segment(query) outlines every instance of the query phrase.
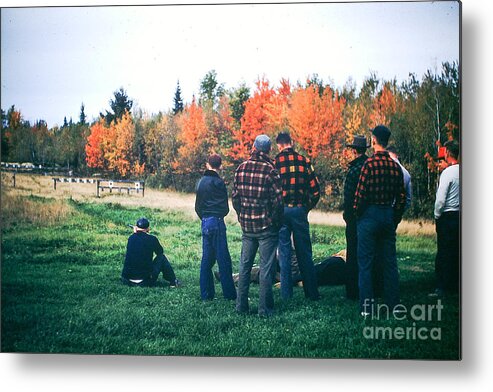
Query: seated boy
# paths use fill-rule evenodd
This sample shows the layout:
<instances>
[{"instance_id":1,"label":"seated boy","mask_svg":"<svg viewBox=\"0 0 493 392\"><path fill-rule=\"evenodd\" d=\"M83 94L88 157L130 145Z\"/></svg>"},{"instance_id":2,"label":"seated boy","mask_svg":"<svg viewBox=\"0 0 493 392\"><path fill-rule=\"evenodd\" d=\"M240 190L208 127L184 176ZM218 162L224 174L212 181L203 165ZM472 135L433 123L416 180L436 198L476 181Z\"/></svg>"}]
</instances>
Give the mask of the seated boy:
<instances>
[{"instance_id":1,"label":"seated boy","mask_svg":"<svg viewBox=\"0 0 493 392\"><path fill-rule=\"evenodd\" d=\"M155 236L149 234L149 221L145 218L140 218L134 227L134 232L128 239L124 265L121 277L122 283L131 286L138 286L149 287L155 285L160 273L162 273L164 280L168 281L171 287L176 287L182 285L176 278L174 271L164 253L164 251L158 240ZM157 256L153 259L154 253Z\"/></svg>"}]
</instances>

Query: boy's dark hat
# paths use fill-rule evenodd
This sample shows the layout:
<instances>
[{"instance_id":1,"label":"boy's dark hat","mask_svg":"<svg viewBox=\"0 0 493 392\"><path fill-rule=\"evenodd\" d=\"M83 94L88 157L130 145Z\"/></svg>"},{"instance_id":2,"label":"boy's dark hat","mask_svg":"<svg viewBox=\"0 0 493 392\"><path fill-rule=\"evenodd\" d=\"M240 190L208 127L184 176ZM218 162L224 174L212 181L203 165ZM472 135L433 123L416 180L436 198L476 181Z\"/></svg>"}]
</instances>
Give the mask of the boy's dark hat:
<instances>
[{"instance_id":1,"label":"boy's dark hat","mask_svg":"<svg viewBox=\"0 0 493 392\"><path fill-rule=\"evenodd\" d=\"M145 218L143 217L137 220L136 226L141 229L145 229L149 228L149 221Z\"/></svg>"},{"instance_id":2,"label":"boy's dark hat","mask_svg":"<svg viewBox=\"0 0 493 392\"><path fill-rule=\"evenodd\" d=\"M346 147L353 148L366 148L364 149L371 147L367 143L366 137L357 135L358 136L355 136L352 144L347 144Z\"/></svg>"}]
</instances>

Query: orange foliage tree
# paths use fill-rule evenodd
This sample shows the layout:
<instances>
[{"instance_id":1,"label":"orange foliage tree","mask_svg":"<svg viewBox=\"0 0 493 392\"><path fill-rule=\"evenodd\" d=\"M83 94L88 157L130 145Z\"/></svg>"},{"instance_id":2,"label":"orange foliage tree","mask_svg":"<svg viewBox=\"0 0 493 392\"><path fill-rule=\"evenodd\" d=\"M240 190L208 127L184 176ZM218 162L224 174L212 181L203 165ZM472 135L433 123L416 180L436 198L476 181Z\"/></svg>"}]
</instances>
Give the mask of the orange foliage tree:
<instances>
[{"instance_id":1,"label":"orange foliage tree","mask_svg":"<svg viewBox=\"0 0 493 392\"><path fill-rule=\"evenodd\" d=\"M107 128L103 119L91 126L85 149L86 153L86 162L89 167L100 168L106 170L112 170L124 177L130 174L141 175L144 170L144 166L139 163L132 155L133 145L135 138L135 125L130 114L127 110L124 115L119 119L111 123Z\"/></svg>"},{"instance_id":2,"label":"orange foliage tree","mask_svg":"<svg viewBox=\"0 0 493 392\"><path fill-rule=\"evenodd\" d=\"M380 94L374 98L372 110L369 117L369 127L373 128L378 125L390 126L391 116L397 112L397 100L395 95L389 87L388 85L385 85L382 90Z\"/></svg>"},{"instance_id":3,"label":"orange foliage tree","mask_svg":"<svg viewBox=\"0 0 493 392\"><path fill-rule=\"evenodd\" d=\"M266 134L273 136L278 132L287 126L287 115L288 105L291 89L288 81L284 79L281 81L281 85L277 90L271 87L267 79L263 78L256 81L256 89L253 95L245 103L244 115L241 119L241 125L240 129L232 129L234 144L230 151L230 155L233 159L238 161L247 158L251 151L256 136L260 134Z\"/></svg>"},{"instance_id":4,"label":"orange foliage tree","mask_svg":"<svg viewBox=\"0 0 493 392\"><path fill-rule=\"evenodd\" d=\"M201 106L199 106L194 98L191 104L186 106L182 113L178 117L179 130L178 139L181 145L178 149L178 157L174 165L176 169L186 172L190 171L194 171L202 167L210 150L209 145L214 144L208 132L208 129L204 112Z\"/></svg>"},{"instance_id":5,"label":"orange foliage tree","mask_svg":"<svg viewBox=\"0 0 493 392\"><path fill-rule=\"evenodd\" d=\"M345 133L345 140L346 144L350 144L353 140L355 135L361 135L366 136L367 128L364 121L366 115L366 111L362 103L356 102L346 106L345 115L345 127L344 125ZM343 154L345 159L347 160L351 158L348 149L344 149Z\"/></svg>"},{"instance_id":6,"label":"orange foliage tree","mask_svg":"<svg viewBox=\"0 0 493 392\"><path fill-rule=\"evenodd\" d=\"M106 134L107 138L105 142L106 147L105 156L108 162L108 168L111 170L116 170L120 175L125 176L133 172L132 168L136 167L132 154L132 148L135 137L135 125L129 112L126 110L123 116L115 122L112 122L108 133ZM137 170L138 172L141 166L137 166Z\"/></svg>"},{"instance_id":7,"label":"orange foliage tree","mask_svg":"<svg viewBox=\"0 0 493 392\"><path fill-rule=\"evenodd\" d=\"M107 128L105 127L105 123L104 119L100 119L100 121L94 124L90 128L90 133L87 139L87 143L85 147L86 159L87 166L91 168L99 168L106 169L105 163L103 146L103 142Z\"/></svg>"},{"instance_id":8,"label":"orange foliage tree","mask_svg":"<svg viewBox=\"0 0 493 392\"><path fill-rule=\"evenodd\" d=\"M294 90L292 94L288 111L287 116L293 137L297 142L306 152L310 158L317 158L321 153L328 154L332 154L335 150L339 150L344 142L343 121L343 111L345 104L345 99L339 97L337 92L333 92L330 87L326 87L321 96L317 87L312 85L305 87L299 87Z\"/></svg>"}]
</instances>

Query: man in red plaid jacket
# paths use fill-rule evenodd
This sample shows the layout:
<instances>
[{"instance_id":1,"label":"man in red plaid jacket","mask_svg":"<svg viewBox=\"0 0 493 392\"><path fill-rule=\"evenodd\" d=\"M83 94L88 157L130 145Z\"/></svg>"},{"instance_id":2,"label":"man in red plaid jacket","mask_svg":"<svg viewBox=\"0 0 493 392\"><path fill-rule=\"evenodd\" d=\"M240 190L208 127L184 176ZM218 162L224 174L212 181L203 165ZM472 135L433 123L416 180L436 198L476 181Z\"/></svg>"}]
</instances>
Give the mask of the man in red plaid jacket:
<instances>
[{"instance_id":1,"label":"man in red plaid jacket","mask_svg":"<svg viewBox=\"0 0 493 392\"><path fill-rule=\"evenodd\" d=\"M384 291L385 301L391 313L399 301L399 276L396 255L396 228L401 219L405 208L406 196L402 171L400 167L390 156L386 149L391 133L387 127L380 125L373 129L371 138L374 155L366 160L362 167L354 199L354 208L357 219L357 232L358 244L357 248L359 275L359 291L361 314L365 317L369 315L373 307L374 296L372 281L372 270L376 254L382 258L384 279Z\"/></svg>"},{"instance_id":2,"label":"man in red plaid jacket","mask_svg":"<svg viewBox=\"0 0 493 392\"><path fill-rule=\"evenodd\" d=\"M320 187L312 165L308 159L294 150L291 136L286 132L280 132L276 139L277 146L280 151L275 160L276 167L279 171L283 189L284 215L283 224L279 233L279 261L281 276L281 299L288 300L293 296L293 285L291 273L291 267L292 237L302 279L305 297L315 301L320 298L312 256L312 249L308 218L308 213L316 205L320 198Z\"/></svg>"},{"instance_id":3,"label":"man in red plaid jacket","mask_svg":"<svg viewBox=\"0 0 493 392\"><path fill-rule=\"evenodd\" d=\"M248 295L251 271L257 250L260 254L259 297L258 313L262 316L272 316L274 303L272 288L275 270L275 262L279 231L282 220L283 209L281 180L272 160L268 155L271 149L271 139L265 135L259 135L255 140L253 150L249 159L238 166L235 173L233 187L232 198L233 206L238 215L238 219L243 232L236 309L240 313L247 313L249 308Z\"/></svg>"}]
</instances>

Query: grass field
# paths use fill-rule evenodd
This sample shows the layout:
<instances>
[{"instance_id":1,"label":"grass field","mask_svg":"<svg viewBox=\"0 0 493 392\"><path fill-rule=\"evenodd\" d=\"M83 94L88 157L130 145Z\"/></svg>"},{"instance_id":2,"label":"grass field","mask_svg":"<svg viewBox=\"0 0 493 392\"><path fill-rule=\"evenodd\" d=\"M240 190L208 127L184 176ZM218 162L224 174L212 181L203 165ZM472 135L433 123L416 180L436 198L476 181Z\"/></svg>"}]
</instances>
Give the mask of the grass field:
<instances>
[{"instance_id":1,"label":"grass field","mask_svg":"<svg viewBox=\"0 0 493 392\"><path fill-rule=\"evenodd\" d=\"M285 357L318 358L391 358L458 359L460 355L459 297L443 298L440 320L434 310L420 318L421 310L437 304L437 300L426 297L433 286L433 265L436 246L434 235L399 235L398 240L398 260L401 276L401 296L403 305L416 311L400 321L394 318L364 319L359 316L357 303L345 300L343 286L321 287L322 300L315 303L304 300L302 288L295 288L294 299L288 303L281 302L278 289L274 291L276 314L270 319L259 318L255 313L258 300L258 286L252 285L250 294L252 315L235 314L233 303L222 299L220 285L216 286L218 300L202 303L199 296L199 269L201 254L201 236L198 222L183 211L123 205L115 202L99 202L18 194L2 188L2 281L1 348L3 352L209 356ZM131 288L121 285L119 280L129 229L125 224L134 222L141 215L151 220L153 234L159 237L183 287L172 289L164 285L153 288ZM311 225L315 263L345 247L344 228L337 226ZM233 261L233 270L237 272L241 245L241 231L238 225L229 221L228 239Z\"/></svg>"}]
</instances>

